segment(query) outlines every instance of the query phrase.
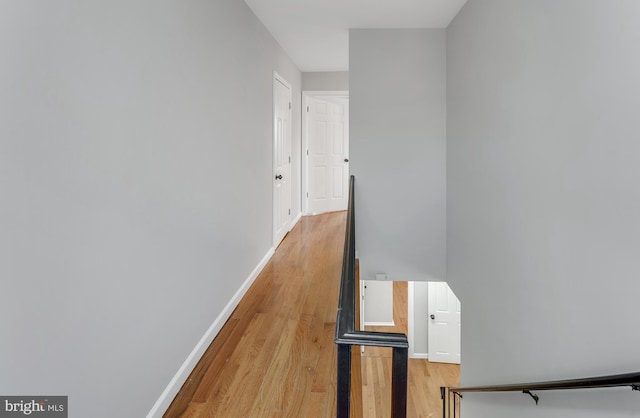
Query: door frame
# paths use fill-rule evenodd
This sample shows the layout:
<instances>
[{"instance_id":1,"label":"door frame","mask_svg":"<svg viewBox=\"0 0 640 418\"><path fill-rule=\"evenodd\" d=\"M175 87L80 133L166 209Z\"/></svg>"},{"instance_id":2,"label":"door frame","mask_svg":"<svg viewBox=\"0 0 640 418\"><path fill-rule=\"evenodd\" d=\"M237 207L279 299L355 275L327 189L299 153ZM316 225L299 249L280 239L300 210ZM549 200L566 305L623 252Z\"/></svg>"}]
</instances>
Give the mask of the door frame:
<instances>
[{"instance_id":1,"label":"door frame","mask_svg":"<svg viewBox=\"0 0 640 418\"><path fill-rule=\"evenodd\" d=\"M409 345L409 358L420 359L428 359L428 352L415 352L415 328L416 324L415 311L415 281L408 281L407 298L408 296L407 305L408 310L407 315L408 324L407 334ZM428 304L427 300L424 304ZM425 326L427 322L429 322L425 320Z\"/></svg>"},{"instance_id":2,"label":"door frame","mask_svg":"<svg viewBox=\"0 0 640 418\"><path fill-rule=\"evenodd\" d=\"M427 303L429 315L430 316L435 313L432 311L433 307L431 306L432 298L434 294L432 287L437 284L445 284L447 288L451 293L458 301L461 306L461 302L457 296L453 291L449 285L447 281L428 281L428 301ZM431 328L433 325L433 321L429 318L427 321L428 345L429 345L428 351L431 353L431 361L438 362L442 362L436 359L435 358L435 354L431 352L431 345L434 340L431 334ZM461 360L460 362L444 362L448 364L461 364ZM458 348L461 352L461 340L459 337L459 343ZM457 331L461 334L461 328ZM461 318L460 323L463 322Z\"/></svg>"},{"instance_id":3,"label":"door frame","mask_svg":"<svg viewBox=\"0 0 640 418\"><path fill-rule=\"evenodd\" d=\"M289 117L290 125L289 123L291 145L291 154L293 150L293 119L292 114L293 92L292 85L276 71L273 71L272 90L272 173L271 177L272 189L272 243L274 251L286 235L286 232L282 239L276 242L276 189L274 180L276 173L276 137L277 133L276 114L276 100L275 83L280 82L289 89L290 95ZM289 232L292 228L292 214L290 214L288 229ZM293 187L290 187L291 193L290 200L293 201ZM293 167L292 165L291 172L293 176ZM293 186L292 179L289 179L289 180ZM292 160L289 164L293 164Z\"/></svg>"},{"instance_id":4,"label":"door frame","mask_svg":"<svg viewBox=\"0 0 640 418\"><path fill-rule=\"evenodd\" d=\"M321 98L325 97L342 98L349 98L349 90L344 90L342 91L303 91L302 94L302 146L301 150L302 158L301 157L302 163L301 171L302 175L301 184L301 188L302 214L306 215L310 214L308 206L308 193L309 189L308 178L309 180L308 169L309 165L308 160L308 113L306 109L309 106L308 99L315 97ZM347 150L347 154L349 154L349 150Z\"/></svg>"},{"instance_id":5,"label":"door frame","mask_svg":"<svg viewBox=\"0 0 640 418\"><path fill-rule=\"evenodd\" d=\"M408 311L407 315L408 323L407 334L409 345L409 358L420 359L429 359L428 348L426 352L419 352L415 351L415 335L416 323L420 324L416 319L415 286L416 281L408 281L408 288L407 295L408 299L407 304ZM428 325L428 320L424 318L425 331L428 332L426 328ZM427 307L428 311L428 300L423 302ZM423 284L428 282L419 282Z\"/></svg>"}]
</instances>

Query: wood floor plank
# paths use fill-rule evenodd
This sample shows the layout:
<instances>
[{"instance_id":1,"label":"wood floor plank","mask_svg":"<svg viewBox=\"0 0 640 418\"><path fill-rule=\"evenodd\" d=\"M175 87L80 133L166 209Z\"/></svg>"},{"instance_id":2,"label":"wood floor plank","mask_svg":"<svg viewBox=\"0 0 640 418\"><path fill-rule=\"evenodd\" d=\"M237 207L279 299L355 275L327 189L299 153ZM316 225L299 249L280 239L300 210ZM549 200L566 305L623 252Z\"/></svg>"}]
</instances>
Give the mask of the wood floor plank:
<instances>
[{"instance_id":1,"label":"wood floor plank","mask_svg":"<svg viewBox=\"0 0 640 418\"><path fill-rule=\"evenodd\" d=\"M309 403L306 415L301 415L299 416L309 418L318 417L322 417L326 416L327 405L328 401L328 397L326 393L322 392L311 392L310 395Z\"/></svg>"},{"instance_id":2,"label":"wood floor plank","mask_svg":"<svg viewBox=\"0 0 640 418\"><path fill-rule=\"evenodd\" d=\"M189 404L188 405L188 406L182 415L183 418L190 418L201 417L204 409L206 405L202 403L197 403L193 402Z\"/></svg>"},{"instance_id":3,"label":"wood floor plank","mask_svg":"<svg viewBox=\"0 0 640 418\"><path fill-rule=\"evenodd\" d=\"M335 323L329 324L324 323L321 344L321 353L318 361L317 372L313 383L312 390L314 392L324 392L331 382L332 370L331 366L336 367L337 355L337 351L333 342L335 333Z\"/></svg>"},{"instance_id":4,"label":"wood floor plank","mask_svg":"<svg viewBox=\"0 0 640 418\"><path fill-rule=\"evenodd\" d=\"M268 416L272 411L281 411L283 399L286 394L291 388L286 388L281 384L282 380L281 376L285 374L291 360L295 360L296 356L289 356L297 325L297 321L291 320L286 320L285 327L281 330L282 338L278 341L278 345L265 374L262 381L267 384L262 384L258 393L255 398L249 399L241 395L236 399L245 399L250 402L252 401L252 408L247 416L254 417L263 417Z\"/></svg>"},{"instance_id":5,"label":"wood floor plank","mask_svg":"<svg viewBox=\"0 0 640 418\"><path fill-rule=\"evenodd\" d=\"M224 356L219 353L223 346L229 339L229 337L234 330L237 324L237 319L231 319L227 323L228 326L223 327L215 341L213 341L191 374L170 406L165 415L172 416L179 416L187 411L189 404L194 398L197 391L201 386L202 381L215 360Z\"/></svg>"},{"instance_id":6,"label":"wood floor plank","mask_svg":"<svg viewBox=\"0 0 640 418\"><path fill-rule=\"evenodd\" d=\"M272 347L278 343L275 329L280 327L283 321L270 315L257 313L254 318L245 336L240 343L245 349L236 351L229 361L235 370L232 380L220 392L208 394L208 402L212 411L216 411L221 417L230 410L234 410L240 416L248 416L244 413L248 407L245 403L238 404L234 401L239 398L255 396L262 384L261 380L251 378L257 373L253 365L266 363L264 359L270 357L273 351Z\"/></svg>"}]
</instances>

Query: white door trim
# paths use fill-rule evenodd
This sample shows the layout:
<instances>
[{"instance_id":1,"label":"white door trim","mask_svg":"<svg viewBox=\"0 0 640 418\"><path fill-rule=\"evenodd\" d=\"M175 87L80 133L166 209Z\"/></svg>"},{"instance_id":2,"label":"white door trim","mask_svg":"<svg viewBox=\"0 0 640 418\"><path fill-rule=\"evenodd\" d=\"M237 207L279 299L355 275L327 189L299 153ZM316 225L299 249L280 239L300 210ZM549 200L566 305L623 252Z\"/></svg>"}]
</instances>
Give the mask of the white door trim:
<instances>
[{"instance_id":1,"label":"white door trim","mask_svg":"<svg viewBox=\"0 0 640 418\"><path fill-rule=\"evenodd\" d=\"M409 352L408 354L409 358L420 359L428 359L428 353L415 352L415 287L415 283L412 281L408 281L407 303L408 311L408 327L407 334L409 345Z\"/></svg>"},{"instance_id":2,"label":"white door trim","mask_svg":"<svg viewBox=\"0 0 640 418\"><path fill-rule=\"evenodd\" d=\"M429 316L434 318L428 320L428 351L430 355L430 360L436 362L460 364L460 353L461 347L460 343L461 309L459 300L447 282L428 282L428 307ZM438 296L442 297L443 293L446 298L444 302ZM439 352L438 347L446 351ZM444 308L439 311L439 307Z\"/></svg>"},{"instance_id":3,"label":"white door trim","mask_svg":"<svg viewBox=\"0 0 640 418\"><path fill-rule=\"evenodd\" d=\"M407 304L407 311L408 320L407 324L408 326L407 333L409 348L408 354L409 358L413 358L415 352L414 339L414 321L414 283L411 281L408 282L407 297L408 297Z\"/></svg>"},{"instance_id":4,"label":"white door trim","mask_svg":"<svg viewBox=\"0 0 640 418\"><path fill-rule=\"evenodd\" d=\"M272 90L272 173L271 177L272 187L272 240L274 251L280 243L281 240L277 240L276 233L276 189L274 180L276 173L276 137L277 133L276 118L276 96L274 87L276 82L280 82L290 90L290 102L293 103L293 90L290 83L276 71L273 71ZM289 115L291 134L291 141L293 141L293 130L291 125L292 119L292 105L289 108ZM287 229L291 230L293 223L291 222ZM293 167L291 171L293 174Z\"/></svg>"},{"instance_id":5,"label":"white door trim","mask_svg":"<svg viewBox=\"0 0 640 418\"><path fill-rule=\"evenodd\" d=\"M307 153L308 147L308 133L307 129L308 125L308 117L307 106L309 106L308 99L311 97L349 97L349 90L343 91L303 91L302 94L302 137L301 158L302 162L301 171L302 176L301 183L301 194L302 206L301 210L304 215L309 215L308 202L307 194L309 189L308 178L308 157Z\"/></svg>"}]
</instances>

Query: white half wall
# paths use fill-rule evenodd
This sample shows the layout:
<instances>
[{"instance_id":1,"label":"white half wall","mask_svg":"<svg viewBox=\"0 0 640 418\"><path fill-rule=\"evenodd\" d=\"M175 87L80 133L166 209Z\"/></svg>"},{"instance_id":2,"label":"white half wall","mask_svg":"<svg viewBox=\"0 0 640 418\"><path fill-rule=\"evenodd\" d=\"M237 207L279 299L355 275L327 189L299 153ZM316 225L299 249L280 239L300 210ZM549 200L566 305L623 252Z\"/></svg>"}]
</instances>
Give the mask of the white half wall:
<instances>
[{"instance_id":1,"label":"white half wall","mask_svg":"<svg viewBox=\"0 0 640 418\"><path fill-rule=\"evenodd\" d=\"M445 243L446 217L445 167L446 153L446 104L445 31L441 29L352 29L350 33L350 66L349 79L350 101L350 168L356 179L356 228L358 252L362 267L362 277L372 279L378 273L389 274L389 280L444 280L446 270Z\"/></svg>"},{"instance_id":2,"label":"white half wall","mask_svg":"<svg viewBox=\"0 0 640 418\"><path fill-rule=\"evenodd\" d=\"M242 0L155 2L148 0L110 2L10 0L0 4L0 272L3 300L0 304L0 394L7 395L51 394L68 396L73 417L144 417L271 247L272 221L272 79L274 69L293 85L293 138L300 138L301 73ZM294 141L293 162L299 167L301 143ZM293 212L300 213L298 197Z\"/></svg>"},{"instance_id":3,"label":"white half wall","mask_svg":"<svg viewBox=\"0 0 640 418\"><path fill-rule=\"evenodd\" d=\"M447 161L448 280L463 304L464 322L462 333L462 385L480 385L588 377L639 371L640 335L636 329L640 266L640 126L637 119L640 106L640 57L635 46L640 44L639 1L562 0L469 1L447 29L448 142ZM572 418L637 417L640 410L640 397L627 388L540 394L539 406L524 394L464 394L464 417Z\"/></svg>"}]
</instances>

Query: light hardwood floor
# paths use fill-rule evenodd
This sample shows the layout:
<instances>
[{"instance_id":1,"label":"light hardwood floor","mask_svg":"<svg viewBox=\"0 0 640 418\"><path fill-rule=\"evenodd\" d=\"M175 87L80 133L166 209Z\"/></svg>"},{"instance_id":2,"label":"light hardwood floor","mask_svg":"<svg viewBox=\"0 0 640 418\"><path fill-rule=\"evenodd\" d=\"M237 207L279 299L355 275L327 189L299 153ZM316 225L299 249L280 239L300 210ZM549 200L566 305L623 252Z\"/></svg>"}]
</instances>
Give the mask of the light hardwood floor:
<instances>
[{"instance_id":1,"label":"light hardwood floor","mask_svg":"<svg viewBox=\"0 0 640 418\"><path fill-rule=\"evenodd\" d=\"M271 260L249 290L200 361L164 416L168 418L181 417L257 417L335 417L336 349L334 342L335 324L346 212L328 214L303 218L283 241ZM390 383L390 355L380 352L362 358L363 399L366 416L389 416ZM449 377L447 369L434 368L411 360L409 374L409 411L418 411L411 416L422 417L439 416L430 410L433 396L439 397L439 387ZM417 401L424 396L426 401Z\"/></svg>"},{"instance_id":2,"label":"light hardwood floor","mask_svg":"<svg viewBox=\"0 0 640 418\"><path fill-rule=\"evenodd\" d=\"M335 324L343 248L346 212L302 218L281 244L203 357L165 415L171 417L335 417L336 348L334 342Z\"/></svg>"}]
</instances>

